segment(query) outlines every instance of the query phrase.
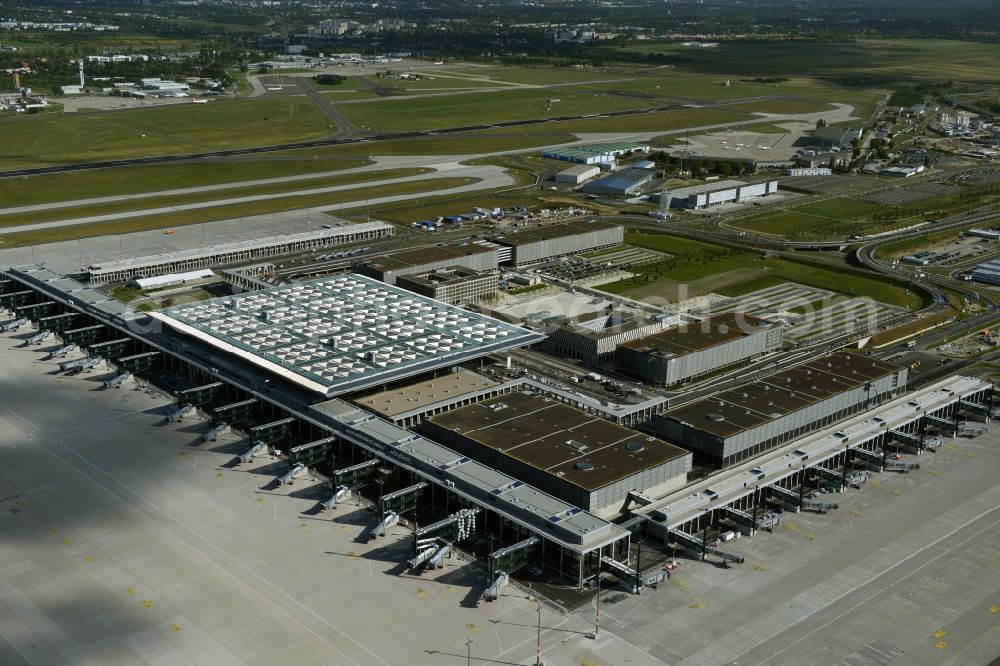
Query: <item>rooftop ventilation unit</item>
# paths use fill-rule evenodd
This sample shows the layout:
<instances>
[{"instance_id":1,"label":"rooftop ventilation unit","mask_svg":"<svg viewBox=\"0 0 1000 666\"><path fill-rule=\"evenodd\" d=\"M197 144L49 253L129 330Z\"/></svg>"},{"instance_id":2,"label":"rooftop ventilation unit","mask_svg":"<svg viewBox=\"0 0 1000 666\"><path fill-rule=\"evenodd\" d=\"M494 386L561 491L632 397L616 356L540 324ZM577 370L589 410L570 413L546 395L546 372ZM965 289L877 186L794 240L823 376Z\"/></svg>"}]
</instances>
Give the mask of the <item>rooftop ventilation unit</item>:
<instances>
[{"instance_id":1,"label":"rooftop ventilation unit","mask_svg":"<svg viewBox=\"0 0 1000 666\"><path fill-rule=\"evenodd\" d=\"M592 471L595 467L590 463L585 461L581 461L574 464L574 469L581 471Z\"/></svg>"},{"instance_id":2,"label":"rooftop ventilation unit","mask_svg":"<svg viewBox=\"0 0 1000 666\"><path fill-rule=\"evenodd\" d=\"M631 452L636 453L643 451L645 447L641 442L633 441L626 444L626 448Z\"/></svg>"},{"instance_id":3,"label":"rooftop ventilation unit","mask_svg":"<svg viewBox=\"0 0 1000 666\"><path fill-rule=\"evenodd\" d=\"M579 452L585 451L588 449L587 445L583 443L576 440L571 439L565 441L564 444L569 447Z\"/></svg>"},{"instance_id":4,"label":"rooftop ventilation unit","mask_svg":"<svg viewBox=\"0 0 1000 666\"><path fill-rule=\"evenodd\" d=\"M714 422L721 422L725 420L723 415L718 413L708 413L707 418Z\"/></svg>"}]
</instances>

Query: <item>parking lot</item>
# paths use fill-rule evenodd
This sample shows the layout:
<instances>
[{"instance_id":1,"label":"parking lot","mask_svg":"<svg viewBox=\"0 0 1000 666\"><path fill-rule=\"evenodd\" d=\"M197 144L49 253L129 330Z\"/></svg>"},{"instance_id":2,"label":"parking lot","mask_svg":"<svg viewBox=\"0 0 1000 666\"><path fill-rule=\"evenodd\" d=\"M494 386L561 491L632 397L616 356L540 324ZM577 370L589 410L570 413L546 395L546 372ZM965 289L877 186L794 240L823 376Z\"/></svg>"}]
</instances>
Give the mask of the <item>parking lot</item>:
<instances>
[{"instance_id":1,"label":"parking lot","mask_svg":"<svg viewBox=\"0 0 1000 666\"><path fill-rule=\"evenodd\" d=\"M954 266L977 259L984 261L991 255L996 254L1000 249L996 241L972 236L954 238L943 241L905 255L925 263L917 263L911 260L901 260L905 263L920 265L947 266Z\"/></svg>"},{"instance_id":2,"label":"parking lot","mask_svg":"<svg viewBox=\"0 0 1000 666\"><path fill-rule=\"evenodd\" d=\"M886 319L900 313L900 309L865 298L854 298L809 286L786 283L734 298L716 302L694 314L709 315L735 310L768 319L777 319L786 322L785 339L804 343L815 343L850 333L875 330Z\"/></svg>"}]
</instances>

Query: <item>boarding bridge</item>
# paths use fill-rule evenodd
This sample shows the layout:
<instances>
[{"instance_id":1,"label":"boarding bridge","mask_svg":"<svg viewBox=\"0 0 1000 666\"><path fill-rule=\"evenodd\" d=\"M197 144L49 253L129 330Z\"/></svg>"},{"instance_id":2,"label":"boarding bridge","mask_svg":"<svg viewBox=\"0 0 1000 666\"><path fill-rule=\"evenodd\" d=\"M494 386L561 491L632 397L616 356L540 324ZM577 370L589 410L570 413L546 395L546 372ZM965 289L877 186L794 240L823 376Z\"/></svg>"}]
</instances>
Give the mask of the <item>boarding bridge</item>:
<instances>
[{"instance_id":1,"label":"boarding bridge","mask_svg":"<svg viewBox=\"0 0 1000 666\"><path fill-rule=\"evenodd\" d=\"M990 406L966 400L959 400L959 406L969 412L990 418Z\"/></svg>"},{"instance_id":2,"label":"boarding bridge","mask_svg":"<svg viewBox=\"0 0 1000 666\"><path fill-rule=\"evenodd\" d=\"M219 423L210 427L208 431L202 435L202 442L216 441L220 435L230 430L230 426L225 423Z\"/></svg>"},{"instance_id":3,"label":"boarding bridge","mask_svg":"<svg viewBox=\"0 0 1000 666\"><path fill-rule=\"evenodd\" d=\"M781 519L780 514L768 512L756 520L757 522L758 529L764 529L771 531L780 524Z\"/></svg>"},{"instance_id":4,"label":"boarding bridge","mask_svg":"<svg viewBox=\"0 0 1000 666\"><path fill-rule=\"evenodd\" d=\"M162 354L158 351L151 351L120 357L115 362L116 366L121 370L127 370L136 375L147 371L153 368L159 361Z\"/></svg>"},{"instance_id":5,"label":"boarding bridge","mask_svg":"<svg viewBox=\"0 0 1000 666\"><path fill-rule=\"evenodd\" d=\"M308 466L313 466L330 458L337 440L333 437L327 437L309 443L291 448L289 452L289 458L294 462L299 462Z\"/></svg>"},{"instance_id":6,"label":"boarding bridge","mask_svg":"<svg viewBox=\"0 0 1000 666\"><path fill-rule=\"evenodd\" d=\"M56 358L61 358L65 356L76 349L76 345L72 343L64 345L54 350L50 351L48 357L48 361Z\"/></svg>"},{"instance_id":7,"label":"boarding bridge","mask_svg":"<svg viewBox=\"0 0 1000 666\"><path fill-rule=\"evenodd\" d=\"M287 472L283 475L277 478L278 485L292 485L294 479L302 477L309 469L305 466L300 464L296 464Z\"/></svg>"},{"instance_id":8,"label":"boarding bridge","mask_svg":"<svg viewBox=\"0 0 1000 666\"><path fill-rule=\"evenodd\" d=\"M254 461L255 456L263 454L267 450L267 445L263 443L258 443L252 445L249 449L237 457L237 464L244 463L250 463Z\"/></svg>"},{"instance_id":9,"label":"boarding bridge","mask_svg":"<svg viewBox=\"0 0 1000 666\"><path fill-rule=\"evenodd\" d=\"M15 306L14 311L16 315L25 317L32 321L37 320L43 317L54 314L59 306L55 301L47 301L39 303Z\"/></svg>"},{"instance_id":10,"label":"boarding bridge","mask_svg":"<svg viewBox=\"0 0 1000 666\"><path fill-rule=\"evenodd\" d=\"M48 316L38 319L37 324L40 329L55 332L61 332L66 330L73 326L81 314L76 312L68 312L66 313Z\"/></svg>"},{"instance_id":11,"label":"boarding bridge","mask_svg":"<svg viewBox=\"0 0 1000 666\"><path fill-rule=\"evenodd\" d=\"M756 529L754 517L748 513L730 506L719 507L723 515L739 525L746 528L749 536L753 535Z\"/></svg>"},{"instance_id":12,"label":"boarding bridge","mask_svg":"<svg viewBox=\"0 0 1000 666\"><path fill-rule=\"evenodd\" d=\"M380 513L393 512L401 514L416 508L424 491L430 487L428 482L421 481L406 488L386 494L379 498L377 503Z\"/></svg>"},{"instance_id":13,"label":"boarding bridge","mask_svg":"<svg viewBox=\"0 0 1000 666\"><path fill-rule=\"evenodd\" d=\"M920 469L920 464L916 462L898 461L890 461L892 460L886 462L884 471L898 471L902 473L907 473L910 471Z\"/></svg>"},{"instance_id":14,"label":"boarding bridge","mask_svg":"<svg viewBox=\"0 0 1000 666\"><path fill-rule=\"evenodd\" d=\"M878 471L882 471L885 463L885 456L881 453L875 453L859 447L850 450L853 455L863 463L873 465L877 467Z\"/></svg>"},{"instance_id":15,"label":"boarding bridge","mask_svg":"<svg viewBox=\"0 0 1000 666\"><path fill-rule=\"evenodd\" d=\"M509 584L509 577L507 573L502 571L497 571L494 575L490 575L491 585L484 591L483 598L487 601L492 601L498 599L502 592L503 588Z\"/></svg>"},{"instance_id":16,"label":"boarding bridge","mask_svg":"<svg viewBox=\"0 0 1000 666\"><path fill-rule=\"evenodd\" d=\"M249 430L249 438L252 443L258 443L273 444L284 439L291 433L292 425L297 422L295 418L289 417L280 420L264 424L254 427Z\"/></svg>"},{"instance_id":17,"label":"boarding bridge","mask_svg":"<svg viewBox=\"0 0 1000 666\"><path fill-rule=\"evenodd\" d=\"M373 527L369 534L368 538L369 542L377 537L385 537L389 529L398 523L399 519L399 515L393 511L389 511L384 514L382 519L377 525Z\"/></svg>"},{"instance_id":18,"label":"boarding bridge","mask_svg":"<svg viewBox=\"0 0 1000 666\"><path fill-rule=\"evenodd\" d=\"M184 418L195 413L195 407L190 404L186 403L181 405L178 405L167 413L166 420L169 423L173 423L181 421Z\"/></svg>"},{"instance_id":19,"label":"boarding bridge","mask_svg":"<svg viewBox=\"0 0 1000 666\"><path fill-rule=\"evenodd\" d=\"M332 480L335 485L345 485L351 488L355 488L364 484L371 476L382 462L378 457L346 468L334 470Z\"/></svg>"},{"instance_id":20,"label":"boarding bridge","mask_svg":"<svg viewBox=\"0 0 1000 666\"><path fill-rule=\"evenodd\" d=\"M925 418L928 424L935 426L943 430L953 431L957 428L954 420L928 414Z\"/></svg>"},{"instance_id":21,"label":"boarding bridge","mask_svg":"<svg viewBox=\"0 0 1000 666\"><path fill-rule=\"evenodd\" d=\"M642 594L642 585L638 571L630 567L607 556L601 558L602 567L617 577L623 582L628 584L631 594Z\"/></svg>"},{"instance_id":22,"label":"boarding bridge","mask_svg":"<svg viewBox=\"0 0 1000 666\"><path fill-rule=\"evenodd\" d=\"M0 294L0 306L13 312L16 307L26 304L37 293L32 290L23 290Z\"/></svg>"},{"instance_id":23,"label":"boarding bridge","mask_svg":"<svg viewBox=\"0 0 1000 666\"><path fill-rule=\"evenodd\" d=\"M678 529L668 529L667 544L672 539L681 545L682 547L692 551L697 555L699 559L703 559L706 547L705 540L694 536L688 533Z\"/></svg>"},{"instance_id":24,"label":"boarding bridge","mask_svg":"<svg viewBox=\"0 0 1000 666\"><path fill-rule=\"evenodd\" d=\"M495 551L488 556L488 578L492 580L501 572L512 572L517 570L536 559L540 559L541 551L541 541L537 536L532 536L510 546Z\"/></svg>"},{"instance_id":25,"label":"boarding bridge","mask_svg":"<svg viewBox=\"0 0 1000 666\"><path fill-rule=\"evenodd\" d=\"M131 342L130 338L122 338L108 341L95 343L87 345L88 352L97 356L107 359L121 355L127 349Z\"/></svg>"},{"instance_id":26,"label":"boarding bridge","mask_svg":"<svg viewBox=\"0 0 1000 666\"><path fill-rule=\"evenodd\" d=\"M481 510L477 507L469 509L463 509L446 518L416 530L413 536L413 553L417 554L418 545L421 540L435 539L446 542L452 543L468 539L475 531L475 515Z\"/></svg>"},{"instance_id":27,"label":"boarding bridge","mask_svg":"<svg viewBox=\"0 0 1000 666\"><path fill-rule=\"evenodd\" d=\"M346 485L340 485L342 486L337 486L330 498L321 502L320 505L323 510L328 510L336 506L350 497L351 491Z\"/></svg>"},{"instance_id":28,"label":"boarding bridge","mask_svg":"<svg viewBox=\"0 0 1000 666\"><path fill-rule=\"evenodd\" d=\"M730 553L714 546L705 546L705 552L719 556L727 564L731 562L737 564L742 564L745 562L745 558L739 555Z\"/></svg>"},{"instance_id":29,"label":"boarding bridge","mask_svg":"<svg viewBox=\"0 0 1000 666\"><path fill-rule=\"evenodd\" d=\"M893 430L891 433L892 437L897 441L910 448L916 449L919 453L923 448L923 438L919 436L897 430Z\"/></svg>"},{"instance_id":30,"label":"boarding bridge","mask_svg":"<svg viewBox=\"0 0 1000 666\"><path fill-rule=\"evenodd\" d=\"M29 346L43 342L52 336L52 332L44 330L41 330L25 338L23 346Z\"/></svg>"},{"instance_id":31,"label":"boarding bridge","mask_svg":"<svg viewBox=\"0 0 1000 666\"><path fill-rule=\"evenodd\" d=\"M448 543L444 543L430 559L428 563L431 568L440 569L444 567L444 559L451 556L452 548L452 544Z\"/></svg>"},{"instance_id":32,"label":"boarding bridge","mask_svg":"<svg viewBox=\"0 0 1000 666\"><path fill-rule=\"evenodd\" d=\"M130 372L126 371L117 374L110 378L103 381L103 386L105 389L116 388L120 388L121 384L132 376Z\"/></svg>"},{"instance_id":33,"label":"boarding bridge","mask_svg":"<svg viewBox=\"0 0 1000 666\"><path fill-rule=\"evenodd\" d=\"M105 325L99 324L72 329L63 330L60 336L65 343L73 342L80 346L87 346L99 339L105 331Z\"/></svg>"},{"instance_id":34,"label":"boarding bridge","mask_svg":"<svg viewBox=\"0 0 1000 666\"><path fill-rule=\"evenodd\" d=\"M217 407L212 410L212 414L213 422L225 422L230 424L236 426L249 420L258 401L255 397L250 399Z\"/></svg>"},{"instance_id":35,"label":"boarding bridge","mask_svg":"<svg viewBox=\"0 0 1000 666\"><path fill-rule=\"evenodd\" d=\"M58 367L60 372L67 372L81 369L84 364L91 358L89 356L77 359L61 362Z\"/></svg>"},{"instance_id":36,"label":"boarding bridge","mask_svg":"<svg viewBox=\"0 0 1000 666\"><path fill-rule=\"evenodd\" d=\"M765 489L773 495L775 495L789 507L794 512L799 512L802 498L801 493L797 493L787 489L777 484L773 484Z\"/></svg>"},{"instance_id":37,"label":"boarding bridge","mask_svg":"<svg viewBox=\"0 0 1000 666\"><path fill-rule=\"evenodd\" d=\"M839 508L838 502L825 502L820 500L810 499L803 500L802 508L816 511L820 513L825 513L830 510L835 510Z\"/></svg>"},{"instance_id":38,"label":"boarding bridge","mask_svg":"<svg viewBox=\"0 0 1000 666\"><path fill-rule=\"evenodd\" d=\"M201 406L213 401L216 396L224 390L225 386L222 382L215 382L203 385L180 390L176 392L177 401L190 403L196 406Z\"/></svg>"},{"instance_id":39,"label":"boarding bridge","mask_svg":"<svg viewBox=\"0 0 1000 666\"><path fill-rule=\"evenodd\" d=\"M6 332L17 331L20 327L28 324L28 319L21 317L0 324L0 332Z\"/></svg>"},{"instance_id":40,"label":"boarding bridge","mask_svg":"<svg viewBox=\"0 0 1000 666\"><path fill-rule=\"evenodd\" d=\"M435 556L442 546L435 541L431 540L428 542L424 543L419 546L420 550L415 556L406 561L410 570L416 570Z\"/></svg>"},{"instance_id":41,"label":"boarding bridge","mask_svg":"<svg viewBox=\"0 0 1000 666\"><path fill-rule=\"evenodd\" d=\"M836 484L839 489L842 489L845 484L844 479L844 473L828 469L818 465L810 469L817 477Z\"/></svg>"}]
</instances>

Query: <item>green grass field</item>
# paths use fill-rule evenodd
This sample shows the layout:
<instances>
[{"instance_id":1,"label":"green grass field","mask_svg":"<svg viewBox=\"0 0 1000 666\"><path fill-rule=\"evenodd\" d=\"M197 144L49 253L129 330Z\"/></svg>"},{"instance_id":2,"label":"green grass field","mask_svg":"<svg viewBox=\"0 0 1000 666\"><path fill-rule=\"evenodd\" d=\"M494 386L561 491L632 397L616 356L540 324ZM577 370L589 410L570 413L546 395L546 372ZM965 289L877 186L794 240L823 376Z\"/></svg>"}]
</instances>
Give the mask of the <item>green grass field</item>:
<instances>
[{"instance_id":1,"label":"green grass field","mask_svg":"<svg viewBox=\"0 0 1000 666\"><path fill-rule=\"evenodd\" d=\"M646 100L609 96L602 94L582 94L570 88L554 89L523 89L360 103L340 106L340 111L353 123L362 128L386 131L432 129L516 120L543 118L571 114L582 114L642 108L649 105ZM551 104L551 111L546 108L548 99L561 100Z\"/></svg>"},{"instance_id":2,"label":"green grass field","mask_svg":"<svg viewBox=\"0 0 1000 666\"><path fill-rule=\"evenodd\" d=\"M902 79L924 79L995 82L998 64L995 44L945 40L887 39L836 43L819 43L800 41L755 43L724 42L716 49L689 49L676 44L653 43L630 45L629 50L645 53L661 52L689 57L691 62L677 65L679 71L750 76L807 76L892 81Z\"/></svg>"},{"instance_id":3,"label":"green grass field","mask_svg":"<svg viewBox=\"0 0 1000 666\"><path fill-rule=\"evenodd\" d=\"M285 197L277 196L263 201L175 212L96 224L54 228L14 234L0 235L0 247L13 247L80 238L118 234L151 229L158 229L247 216L356 201L385 196L433 191L469 184L476 180L465 178L439 178L372 188L359 188L342 192L296 197Z\"/></svg>"},{"instance_id":4,"label":"green grass field","mask_svg":"<svg viewBox=\"0 0 1000 666\"><path fill-rule=\"evenodd\" d=\"M902 287L888 283L878 278L765 256L755 252L745 252L661 234L627 233L626 244L675 254L675 259L641 268L637 277L599 286L601 290L642 300L664 300L673 302L680 298L692 297L712 292L737 295L776 284L783 281L803 284L851 296L866 296L881 302L902 307L919 307L922 300Z\"/></svg>"},{"instance_id":5,"label":"green grass field","mask_svg":"<svg viewBox=\"0 0 1000 666\"><path fill-rule=\"evenodd\" d=\"M378 180L416 175L427 173L430 169L403 169L366 171L347 175L255 186L249 189L243 188L226 189L169 196L154 196L128 200L12 214L0 215L0 229L27 224L158 208L205 202L221 201L225 199L259 195L282 195L294 202L293 192L324 187L355 184ZM307 198L313 195L303 195Z\"/></svg>"},{"instance_id":6,"label":"green grass field","mask_svg":"<svg viewBox=\"0 0 1000 666\"><path fill-rule=\"evenodd\" d=\"M75 114L0 118L0 130L4 138L4 148L0 155L0 170L122 158L202 152L214 150L283 143L323 137L332 133L328 120L306 97L275 98L265 97L251 100L217 100L205 105L181 104L154 108L92 114Z\"/></svg>"}]
</instances>

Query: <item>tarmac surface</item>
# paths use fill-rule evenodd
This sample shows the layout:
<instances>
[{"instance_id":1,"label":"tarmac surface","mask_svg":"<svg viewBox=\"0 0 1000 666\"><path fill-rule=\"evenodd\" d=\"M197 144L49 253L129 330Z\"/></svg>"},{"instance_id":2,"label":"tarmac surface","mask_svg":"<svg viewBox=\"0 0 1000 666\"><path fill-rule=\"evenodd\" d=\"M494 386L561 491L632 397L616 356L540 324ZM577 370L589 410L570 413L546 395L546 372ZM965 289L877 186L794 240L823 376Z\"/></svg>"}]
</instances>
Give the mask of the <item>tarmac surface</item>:
<instances>
[{"instance_id":1,"label":"tarmac surface","mask_svg":"<svg viewBox=\"0 0 1000 666\"><path fill-rule=\"evenodd\" d=\"M167 396L126 387L98 389L107 367L74 377L52 375L56 363L41 360L52 344L19 348L21 333L0 335L0 573L0 664L463 664L469 637L472 664L534 664L538 606L519 585L508 587L499 602L479 602L484 583L481 568L455 556L442 571L414 576L402 570L410 536L405 525L369 544L363 535L373 521L366 507L353 503L318 514L315 504L329 492L306 479L278 489L271 481L282 465L265 457L236 468L230 462L247 444L233 436L202 444L203 421L163 425ZM746 557L746 564L723 566L712 556L705 563L677 554L680 566L672 579L638 597L606 589L600 604L600 639L591 639L597 609L584 593L570 609L546 603L541 610L541 650L546 665L691 664L883 665L988 664L1000 654L1000 582L996 554L1000 548L1000 430L993 426L988 436L945 440L943 447L918 457L922 468L907 475L877 474L861 489L824 497L840 506L826 515L785 513L780 527L723 546Z\"/></svg>"}]
</instances>

